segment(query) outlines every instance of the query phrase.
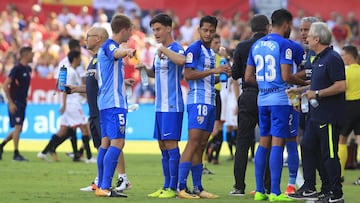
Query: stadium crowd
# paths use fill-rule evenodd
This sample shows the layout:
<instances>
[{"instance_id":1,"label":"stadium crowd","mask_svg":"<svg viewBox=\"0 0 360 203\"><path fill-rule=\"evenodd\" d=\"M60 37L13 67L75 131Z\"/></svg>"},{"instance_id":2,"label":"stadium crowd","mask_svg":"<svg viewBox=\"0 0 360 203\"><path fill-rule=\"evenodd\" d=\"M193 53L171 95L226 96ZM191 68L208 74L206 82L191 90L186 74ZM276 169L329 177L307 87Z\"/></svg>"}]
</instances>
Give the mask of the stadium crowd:
<instances>
[{"instance_id":1,"label":"stadium crowd","mask_svg":"<svg viewBox=\"0 0 360 203\"><path fill-rule=\"evenodd\" d=\"M104 9L96 9L94 14L90 13L88 7L85 6L80 9L78 13L72 13L65 6L60 13L51 12L46 17L38 4L33 5L32 10L32 15L26 17L17 9L16 5L9 3L6 10L1 11L0 18L0 74L6 77L16 61L16 55L21 45L28 45L32 47L35 54L32 66L33 70L33 77L53 78L54 69L62 58L67 55L68 49L67 44L68 40L72 38L80 40L83 47L86 33L91 26L102 26L107 29L111 37L111 30L109 22L112 16L108 16ZM156 45L152 36L152 32L149 26L150 19L160 11L152 10L141 10L129 7L130 10L124 10L124 7L120 6L112 13L127 13L133 21L134 25L133 34L128 42L129 47L137 49L137 57L127 61L126 70L127 77L131 76L138 79L138 74L133 67L139 60L144 62L151 63ZM240 11L234 13L230 19L225 18L219 10L215 10L212 14L219 19L219 24L217 28L217 32L221 38L221 44L228 49L234 50L237 43L251 37L251 31L248 20L255 14L250 10L246 15ZM333 11L330 19L324 19L333 33L334 38L333 45L339 53L343 44L354 44L360 47L360 33L359 23L354 13L349 11L347 18ZM188 18L182 23L171 8L163 12L168 14L173 18L174 36L175 40L185 47L197 39L198 35L196 29L200 18L205 14L200 10L195 14L190 14ZM294 19L294 26L290 38L300 42L301 38L299 28L300 19L305 15L303 10L299 10L298 14ZM90 54L84 49L81 53L90 59Z\"/></svg>"}]
</instances>

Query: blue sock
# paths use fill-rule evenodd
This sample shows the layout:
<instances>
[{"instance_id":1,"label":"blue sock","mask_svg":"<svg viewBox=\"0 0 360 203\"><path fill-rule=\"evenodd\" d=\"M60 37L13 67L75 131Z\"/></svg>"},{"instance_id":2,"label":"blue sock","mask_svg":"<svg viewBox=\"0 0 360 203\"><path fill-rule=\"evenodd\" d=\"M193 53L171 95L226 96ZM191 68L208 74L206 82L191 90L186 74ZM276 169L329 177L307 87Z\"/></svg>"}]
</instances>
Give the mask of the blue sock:
<instances>
[{"instance_id":1,"label":"blue sock","mask_svg":"<svg viewBox=\"0 0 360 203\"><path fill-rule=\"evenodd\" d=\"M164 179L163 189L165 189L169 187L170 181L170 177L169 160L169 154L167 150L161 150L162 156L162 167Z\"/></svg>"},{"instance_id":2,"label":"blue sock","mask_svg":"<svg viewBox=\"0 0 360 203\"><path fill-rule=\"evenodd\" d=\"M97 187L100 188L101 188L101 186L103 178L104 165L103 164L104 157L107 151L108 150L101 147L99 147L97 159L98 175L98 183Z\"/></svg>"},{"instance_id":3,"label":"blue sock","mask_svg":"<svg viewBox=\"0 0 360 203\"><path fill-rule=\"evenodd\" d=\"M256 187L256 191L264 194L265 193L264 182L264 178L266 166L266 161L267 157L268 149L263 147L259 145L256 152L255 157L255 171Z\"/></svg>"},{"instance_id":4,"label":"blue sock","mask_svg":"<svg viewBox=\"0 0 360 203\"><path fill-rule=\"evenodd\" d=\"M201 162L200 164L194 165L191 167L192 179L193 181L194 191L199 192L201 192L203 189L201 181L202 175L203 165Z\"/></svg>"},{"instance_id":5,"label":"blue sock","mask_svg":"<svg viewBox=\"0 0 360 203\"><path fill-rule=\"evenodd\" d=\"M192 163L190 162L183 162L179 164L179 175L178 180L179 186L178 188L180 191L185 189L186 188L187 178L192 165Z\"/></svg>"},{"instance_id":6,"label":"blue sock","mask_svg":"<svg viewBox=\"0 0 360 203\"><path fill-rule=\"evenodd\" d=\"M168 150L169 158L170 179L170 183L169 187L173 190L176 190L177 188L178 178L179 164L180 156L180 152L178 147Z\"/></svg>"},{"instance_id":7,"label":"blue sock","mask_svg":"<svg viewBox=\"0 0 360 203\"><path fill-rule=\"evenodd\" d=\"M295 141L288 141L290 142L286 142L286 146L288 155L288 161L289 179L289 184L294 185L296 184L297 173L299 166L299 157L298 153L297 142Z\"/></svg>"},{"instance_id":8,"label":"blue sock","mask_svg":"<svg viewBox=\"0 0 360 203\"><path fill-rule=\"evenodd\" d=\"M111 186L113 176L116 166L117 165L119 156L121 152L121 149L118 148L113 146L110 146L108 149L107 153L106 153L103 161L104 165L104 169L103 180L101 186L102 189L109 189Z\"/></svg>"},{"instance_id":9,"label":"blue sock","mask_svg":"<svg viewBox=\"0 0 360 203\"><path fill-rule=\"evenodd\" d=\"M283 165L283 147L279 146L272 146L271 150L270 155L269 165L271 173L271 193L278 195L282 194L281 193L280 186L281 176Z\"/></svg>"}]
</instances>

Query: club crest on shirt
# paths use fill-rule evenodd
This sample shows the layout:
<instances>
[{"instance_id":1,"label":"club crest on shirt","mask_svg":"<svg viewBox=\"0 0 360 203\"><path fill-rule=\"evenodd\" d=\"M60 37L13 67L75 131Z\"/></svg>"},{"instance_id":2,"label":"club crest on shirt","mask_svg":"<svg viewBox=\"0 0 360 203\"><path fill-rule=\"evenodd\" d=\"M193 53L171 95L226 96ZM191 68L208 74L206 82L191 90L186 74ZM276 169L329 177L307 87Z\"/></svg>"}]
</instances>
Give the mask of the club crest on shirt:
<instances>
[{"instance_id":1,"label":"club crest on shirt","mask_svg":"<svg viewBox=\"0 0 360 203\"><path fill-rule=\"evenodd\" d=\"M193 55L190 51L186 56L186 63L192 63L193 61Z\"/></svg>"},{"instance_id":2,"label":"club crest on shirt","mask_svg":"<svg viewBox=\"0 0 360 203\"><path fill-rule=\"evenodd\" d=\"M110 51L112 51L117 47L113 44L109 44L111 45L109 47Z\"/></svg>"},{"instance_id":3,"label":"club crest on shirt","mask_svg":"<svg viewBox=\"0 0 360 203\"><path fill-rule=\"evenodd\" d=\"M119 130L120 128L120 133L123 134L125 133L125 126L120 126Z\"/></svg>"},{"instance_id":4,"label":"club crest on shirt","mask_svg":"<svg viewBox=\"0 0 360 203\"><path fill-rule=\"evenodd\" d=\"M292 60L292 51L289 47L288 49L286 49L285 55L285 59Z\"/></svg>"},{"instance_id":5,"label":"club crest on shirt","mask_svg":"<svg viewBox=\"0 0 360 203\"><path fill-rule=\"evenodd\" d=\"M197 121L200 125L201 124L204 122L204 116L197 116Z\"/></svg>"}]
</instances>

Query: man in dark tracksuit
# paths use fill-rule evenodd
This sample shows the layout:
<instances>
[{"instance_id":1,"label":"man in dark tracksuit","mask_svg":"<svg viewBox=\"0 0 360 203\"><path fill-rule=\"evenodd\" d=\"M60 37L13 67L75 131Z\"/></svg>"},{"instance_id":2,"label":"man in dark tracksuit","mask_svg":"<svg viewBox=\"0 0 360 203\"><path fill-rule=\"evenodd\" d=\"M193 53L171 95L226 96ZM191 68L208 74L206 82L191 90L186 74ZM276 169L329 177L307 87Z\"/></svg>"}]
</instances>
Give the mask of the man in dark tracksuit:
<instances>
[{"instance_id":1,"label":"man in dark tracksuit","mask_svg":"<svg viewBox=\"0 0 360 203\"><path fill-rule=\"evenodd\" d=\"M308 40L310 49L314 51L316 55L312 63L312 72L310 88L306 93L308 100L318 101L318 106L311 102L309 116L307 122L303 139L301 143L302 153L302 158L304 177L314 172L318 164L323 164L325 171L324 175L329 185L330 192L319 197L318 202L331 202L344 203L340 174L340 165L338 155L338 143L341 126L345 118L344 111L345 113L345 70L344 63L339 55L329 46L331 41L331 33L324 22L316 22L311 25L307 40ZM302 196L312 196L312 191L315 191L314 185L305 183L297 193L301 192ZM320 149L320 155L316 156L318 149Z\"/></svg>"},{"instance_id":2,"label":"man in dark tracksuit","mask_svg":"<svg viewBox=\"0 0 360 203\"><path fill-rule=\"evenodd\" d=\"M245 193L245 176L248 158L248 151L254 140L254 130L258 121L258 111L257 102L258 90L257 86L246 83L243 79L242 87L243 91L238 101L238 129L236 141L236 148L234 164L234 171L235 181L234 190L229 193L232 195L243 196ZM236 80L243 77L245 72L249 51L254 42L266 35L269 31L269 22L266 16L262 15L256 15L250 20L251 29L254 34L252 38L239 43L235 49L234 58L234 62L232 68L232 76L234 80ZM270 187L270 180L269 183L265 185L268 190Z\"/></svg>"}]
</instances>

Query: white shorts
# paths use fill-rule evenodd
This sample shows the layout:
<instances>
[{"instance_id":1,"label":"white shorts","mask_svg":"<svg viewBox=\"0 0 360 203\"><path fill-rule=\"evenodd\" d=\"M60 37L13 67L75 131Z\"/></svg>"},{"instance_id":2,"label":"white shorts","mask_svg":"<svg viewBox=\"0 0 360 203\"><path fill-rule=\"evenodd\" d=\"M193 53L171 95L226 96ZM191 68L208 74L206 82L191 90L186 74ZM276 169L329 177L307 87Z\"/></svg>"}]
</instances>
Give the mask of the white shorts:
<instances>
[{"instance_id":1,"label":"white shorts","mask_svg":"<svg viewBox=\"0 0 360 203\"><path fill-rule=\"evenodd\" d=\"M227 108L226 111L225 124L228 126L237 126L237 124L238 112L236 112L237 106L237 101L234 94L228 94L226 108Z\"/></svg>"},{"instance_id":2,"label":"white shorts","mask_svg":"<svg viewBox=\"0 0 360 203\"><path fill-rule=\"evenodd\" d=\"M84 114L82 107L80 103L79 104L71 103L67 103L66 106L65 112L60 117L60 125L63 126L72 127L76 127L82 124L86 124L87 122L86 116Z\"/></svg>"}]
</instances>

